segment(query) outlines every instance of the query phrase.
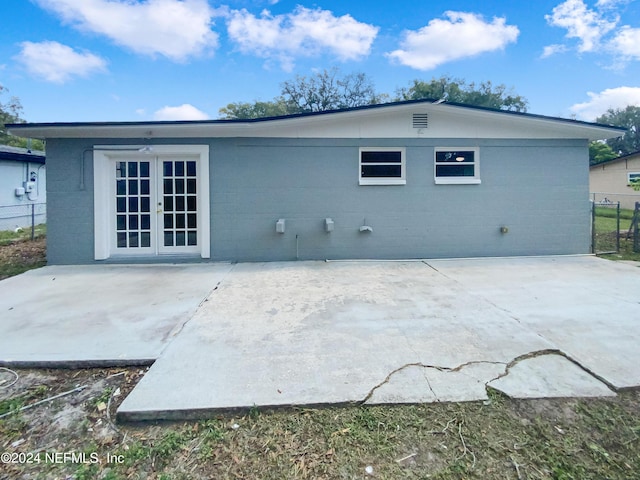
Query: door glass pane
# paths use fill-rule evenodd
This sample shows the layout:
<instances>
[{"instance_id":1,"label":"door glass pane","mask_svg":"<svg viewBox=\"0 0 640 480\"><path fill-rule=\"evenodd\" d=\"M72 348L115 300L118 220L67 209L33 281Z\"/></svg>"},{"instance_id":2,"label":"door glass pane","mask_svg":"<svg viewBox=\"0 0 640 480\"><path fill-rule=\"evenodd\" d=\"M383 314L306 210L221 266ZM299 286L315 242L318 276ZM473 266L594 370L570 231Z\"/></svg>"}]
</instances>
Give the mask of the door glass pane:
<instances>
[{"instance_id":1,"label":"door glass pane","mask_svg":"<svg viewBox=\"0 0 640 480\"><path fill-rule=\"evenodd\" d=\"M150 215L141 215L141 230L150 230Z\"/></svg>"},{"instance_id":2,"label":"door glass pane","mask_svg":"<svg viewBox=\"0 0 640 480\"><path fill-rule=\"evenodd\" d=\"M197 232L193 231L189 231L188 234L188 245L191 246L196 246L197 244Z\"/></svg>"},{"instance_id":3,"label":"door glass pane","mask_svg":"<svg viewBox=\"0 0 640 480\"><path fill-rule=\"evenodd\" d=\"M173 181L170 179L165 179L163 183L164 183L164 194L172 194L173 192Z\"/></svg>"},{"instance_id":4,"label":"door glass pane","mask_svg":"<svg viewBox=\"0 0 640 480\"><path fill-rule=\"evenodd\" d=\"M196 179L187 179L187 193L190 194L195 194L196 192Z\"/></svg>"},{"instance_id":5,"label":"door glass pane","mask_svg":"<svg viewBox=\"0 0 640 480\"><path fill-rule=\"evenodd\" d=\"M172 229L173 227L173 214L164 214L164 228L167 229Z\"/></svg>"},{"instance_id":6,"label":"door glass pane","mask_svg":"<svg viewBox=\"0 0 640 480\"><path fill-rule=\"evenodd\" d=\"M173 173L172 162L166 161L164 162L163 163L163 173L165 177L170 176L172 176Z\"/></svg>"},{"instance_id":7,"label":"door glass pane","mask_svg":"<svg viewBox=\"0 0 640 480\"><path fill-rule=\"evenodd\" d=\"M164 246L173 246L173 232L165 232L164 235Z\"/></svg>"},{"instance_id":8,"label":"door glass pane","mask_svg":"<svg viewBox=\"0 0 640 480\"><path fill-rule=\"evenodd\" d=\"M117 185L116 190L116 195L125 195L126 193L126 180L117 180L116 185Z\"/></svg>"},{"instance_id":9,"label":"door glass pane","mask_svg":"<svg viewBox=\"0 0 640 480\"><path fill-rule=\"evenodd\" d=\"M126 228L126 215L117 215L117 230L125 230Z\"/></svg>"},{"instance_id":10,"label":"door glass pane","mask_svg":"<svg viewBox=\"0 0 640 480\"><path fill-rule=\"evenodd\" d=\"M117 233L117 247L120 248L126 248L127 246L127 233L125 232L121 232Z\"/></svg>"},{"instance_id":11,"label":"door glass pane","mask_svg":"<svg viewBox=\"0 0 640 480\"><path fill-rule=\"evenodd\" d=\"M175 179L175 193L178 194L184 194L185 192L185 186L184 179Z\"/></svg>"},{"instance_id":12,"label":"door glass pane","mask_svg":"<svg viewBox=\"0 0 640 480\"><path fill-rule=\"evenodd\" d=\"M138 163L136 162L128 162L128 177L137 177L138 168Z\"/></svg>"},{"instance_id":13,"label":"door glass pane","mask_svg":"<svg viewBox=\"0 0 640 480\"><path fill-rule=\"evenodd\" d=\"M140 162L140 177L148 178L149 176L149 170L150 162Z\"/></svg>"},{"instance_id":14,"label":"door glass pane","mask_svg":"<svg viewBox=\"0 0 640 480\"><path fill-rule=\"evenodd\" d=\"M175 210L180 212L185 211L185 200L184 196L176 196L175 199Z\"/></svg>"},{"instance_id":15,"label":"door glass pane","mask_svg":"<svg viewBox=\"0 0 640 480\"><path fill-rule=\"evenodd\" d=\"M197 210L197 197L195 196L188 196L187 199L187 211L193 212Z\"/></svg>"},{"instance_id":16,"label":"door glass pane","mask_svg":"<svg viewBox=\"0 0 640 480\"><path fill-rule=\"evenodd\" d=\"M138 193L138 181L136 180L130 180L128 181L129 185L129 195L137 195Z\"/></svg>"},{"instance_id":17,"label":"door glass pane","mask_svg":"<svg viewBox=\"0 0 640 480\"><path fill-rule=\"evenodd\" d=\"M151 236L149 232L142 232L141 235L141 247L150 247L151 241Z\"/></svg>"},{"instance_id":18,"label":"door glass pane","mask_svg":"<svg viewBox=\"0 0 640 480\"><path fill-rule=\"evenodd\" d=\"M176 177L180 176L184 176L184 162L180 161L176 162L175 163L175 167L174 174Z\"/></svg>"},{"instance_id":19,"label":"door glass pane","mask_svg":"<svg viewBox=\"0 0 640 480\"><path fill-rule=\"evenodd\" d=\"M196 228L197 226L197 219L196 221L197 215L195 214L188 214L187 217L187 227L190 228Z\"/></svg>"},{"instance_id":20,"label":"door glass pane","mask_svg":"<svg viewBox=\"0 0 640 480\"><path fill-rule=\"evenodd\" d=\"M138 230L138 219L139 221L138 215L129 215L129 230Z\"/></svg>"},{"instance_id":21,"label":"door glass pane","mask_svg":"<svg viewBox=\"0 0 640 480\"><path fill-rule=\"evenodd\" d=\"M186 239L184 231L177 231L176 234L176 246L185 246Z\"/></svg>"},{"instance_id":22,"label":"door glass pane","mask_svg":"<svg viewBox=\"0 0 640 480\"><path fill-rule=\"evenodd\" d=\"M136 232L134 232L129 234L129 247L138 247L138 233Z\"/></svg>"},{"instance_id":23,"label":"door glass pane","mask_svg":"<svg viewBox=\"0 0 640 480\"><path fill-rule=\"evenodd\" d=\"M148 197L141 197L140 202L140 211L143 212L150 212L150 198Z\"/></svg>"},{"instance_id":24,"label":"door glass pane","mask_svg":"<svg viewBox=\"0 0 640 480\"><path fill-rule=\"evenodd\" d=\"M150 181L148 180L141 180L140 183L140 193L143 195L149 195L150 191Z\"/></svg>"},{"instance_id":25,"label":"door glass pane","mask_svg":"<svg viewBox=\"0 0 640 480\"><path fill-rule=\"evenodd\" d=\"M188 161L187 164L187 176L191 177L195 177L196 175L196 162L194 161Z\"/></svg>"},{"instance_id":26,"label":"door glass pane","mask_svg":"<svg viewBox=\"0 0 640 480\"><path fill-rule=\"evenodd\" d=\"M185 228L185 214L176 214L176 228Z\"/></svg>"},{"instance_id":27,"label":"door glass pane","mask_svg":"<svg viewBox=\"0 0 640 480\"><path fill-rule=\"evenodd\" d=\"M164 196L164 210L169 212L173 211L173 197L169 196Z\"/></svg>"}]
</instances>

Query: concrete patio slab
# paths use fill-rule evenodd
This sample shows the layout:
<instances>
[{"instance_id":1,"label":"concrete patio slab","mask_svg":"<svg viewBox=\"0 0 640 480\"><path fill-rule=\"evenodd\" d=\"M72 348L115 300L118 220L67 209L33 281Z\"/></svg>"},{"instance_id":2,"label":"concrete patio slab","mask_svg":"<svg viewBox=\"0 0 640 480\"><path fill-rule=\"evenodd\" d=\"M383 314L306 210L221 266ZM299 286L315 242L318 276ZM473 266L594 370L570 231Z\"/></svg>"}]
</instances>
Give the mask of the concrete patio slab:
<instances>
[{"instance_id":1,"label":"concrete patio slab","mask_svg":"<svg viewBox=\"0 0 640 480\"><path fill-rule=\"evenodd\" d=\"M241 407L394 402L428 400L431 392L436 400L471 400L487 398L484 384L497 376L511 360L529 352L556 348L534 332L521 326L514 318L477 296L469 294L457 284L423 262L299 262L293 263L239 264L202 306L119 408L119 417L134 420L205 415L212 411ZM433 365L433 392L427 389L429 381L416 382L413 377L394 376L394 393L378 391L389 374L410 364ZM437 369L457 371L440 376Z\"/></svg>"},{"instance_id":2,"label":"concrete patio slab","mask_svg":"<svg viewBox=\"0 0 640 480\"><path fill-rule=\"evenodd\" d=\"M198 264L194 265L140 265L47 266L0 282L0 364L7 366L90 366L144 363L151 363L158 357L166 344L195 312L200 304L231 268L230 264Z\"/></svg>"},{"instance_id":3,"label":"concrete patio slab","mask_svg":"<svg viewBox=\"0 0 640 480\"><path fill-rule=\"evenodd\" d=\"M477 295L518 320L521 325L536 332L595 375L617 388L627 388L640 385L640 347L640 269L634 266L606 260L591 256L568 257L434 260L428 262L442 274L473 295Z\"/></svg>"},{"instance_id":4,"label":"concrete patio slab","mask_svg":"<svg viewBox=\"0 0 640 480\"><path fill-rule=\"evenodd\" d=\"M489 386L498 390L510 397L521 398L574 397L599 397L616 396L615 392L574 363L563 356L552 354L525 359L509 368L508 374L488 383Z\"/></svg>"}]
</instances>

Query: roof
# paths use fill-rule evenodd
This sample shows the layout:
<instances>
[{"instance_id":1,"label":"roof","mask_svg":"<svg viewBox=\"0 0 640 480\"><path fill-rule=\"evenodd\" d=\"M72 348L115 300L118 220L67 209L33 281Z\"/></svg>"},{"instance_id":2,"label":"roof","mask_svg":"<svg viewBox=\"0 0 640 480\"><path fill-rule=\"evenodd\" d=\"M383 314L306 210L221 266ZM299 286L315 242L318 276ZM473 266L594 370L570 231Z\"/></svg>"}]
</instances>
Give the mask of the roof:
<instances>
[{"instance_id":1,"label":"roof","mask_svg":"<svg viewBox=\"0 0 640 480\"><path fill-rule=\"evenodd\" d=\"M4 145L0 145L0 160L4 160L28 163L36 163L45 164L45 153L40 151L32 151L28 149Z\"/></svg>"},{"instance_id":2,"label":"roof","mask_svg":"<svg viewBox=\"0 0 640 480\"><path fill-rule=\"evenodd\" d=\"M606 161L595 164L590 166L590 168L599 167L612 164L621 161L625 161L635 157L639 157L640 155L640 150L631 153L614 158Z\"/></svg>"},{"instance_id":3,"label":"roof","mask_svg":"<svg viewBox=\"0 0 640 480\"><path fill-rule=\"evenodd\" d=\"M413 137L464 138L574 138L593 140L618 137L627 130L620 127L547 116L493 109L448 102L435 102L430 99L424 99L363 106L345 109L253 119L177 121L40 123L7 124L7 129L13 134L35 138L134 138L141 139L164 138L231 137L338 138L409 138ZM421 128L413 127L408 119L411 114L429 115L428 126Z\"/></svg>"}]
</instances>

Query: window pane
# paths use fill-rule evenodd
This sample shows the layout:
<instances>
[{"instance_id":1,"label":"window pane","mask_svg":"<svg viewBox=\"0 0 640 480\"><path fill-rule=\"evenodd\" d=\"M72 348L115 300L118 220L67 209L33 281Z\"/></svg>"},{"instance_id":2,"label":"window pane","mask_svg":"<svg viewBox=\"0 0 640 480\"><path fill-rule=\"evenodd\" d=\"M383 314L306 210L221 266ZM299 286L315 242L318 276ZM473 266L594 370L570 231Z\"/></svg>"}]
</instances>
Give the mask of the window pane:
<instances>
[{"instance_id":1,"label":"window pane","mask_svg":"<svg viewBox=\"0 0 640 480\"><path fill-rule=\"evenodd\" d=\"M175 241L176 246L184 246L186 242L186 238L185 233L184 231L180 231L176 232L176 243Z\"/></svg>"},{"instance_id":2,"label":"window pane","mask_svg":"<svg viewBox=\"0 0 640 480\"><path fill-rule=\"evenodd\" d=\"M164 246L173 246L173 232L165 232L164 235Z\"/></svg>"},{"instance_id":3,"label":"window pane","mask_svg":"<svg viewBox=\"0 0 640 480\"><path fill-rule=\"evenodd\" d=\"M144 230L150 230L150 215L141 215L141 229Z\"/></svg>"},{"instance_id":4,"label":"window pane","mask_svg":"<svg viewBox=\"0 0 640 480\"><path fill-rule=\"evenodd\" d=\"M129 233L129 247L138 247L138 233Z\"/></svg>"},{"instance_id":5,"label":"window pane","mask_svg":"<svg viewBox=\"0 0 640 480\"><path fill-rule=\"evenodd\" d=\"M138 216L136 215L129 215L129 229L132 230L137 230L138 228Z\"/></svg>"},{"instance_id":6,"label":"window pane","mask_svg":"<svg viewBox=\"0 0 640 480\"><path fill-rule=\"evenodd\" d=\"M187 214L187 227L190 228L197 228L197 218L196 214Z\"/></svg>"},{"instance_id":7,"label":"window pane","mask_svg":"<svg viewBox=\"0 0 640 480\"><path fill-rule=\"evenodd\" d=\"M145 178L149 177L149 162L140 162L140 177L145 177Z\"/></svg>"},{"instance_id":8,"label":"window pane","mask_svg":"<svg viewBox=\"0 0 640 480\"><path fill-rule=\"evenodd\" d=\"M116 194L119 195L126 195L126 180L117 180L117 190Z\"/></svg>"},{"instance_id":9,"label":"window pane","mask_svg":"<svg viewBox=\"0 0 640 480\"><path fill-rule=\"evenodd\" d=\"M148 197L141 197L140 202L140 211L143 212L150 212L150 198Z\"/></svg>"},{"instance_id":10,"label":"window pane","mask_svg":"<svg viewBox=\"0 0 640 480\"><path fill-rule=\"evenodd\" d=\"M137 162L128 162L128 176L131 177L137 177L137 166L138 166Z\"/></svg>"},{"instance_id":11,"label":"window pane","mask_svg":"<svg viewBox=\"0 0 640 480\"><path fill-rule=\"evenodd\" d=\"M167 194L172 194L173 192L173 181L170 179L165 179L164 182L164 193Z\"/></svg>"},{"instance_id":12,"label":"window pane","mask_svg":"<svg viewBox=\"0 0 640 480\"><path fill-rule=\"evenodd\" d=\"M174 165L175 171L175 176L184 176L184 162L178 161L180 162L175 162L175 167Z\"/></svg>"},{"instance_id":13,"label":"window pane","mask_svg":"<svg viewBox=\"0 0 640 480\"><path fill-rule=\"evenodd\" d=\"M164 196L164 210L169 212L173 211L173 197L169 196Z\"/></svg>"},{"instance_id":14,"label":"window pane","mask_svg":"<svg viewBox=\"0 0 640 480\"><path fill-rule=\"evenodd\" d=\"M197 245L197 232L191 231L189 231L187 235L188 235L188 244L189 246L193 246Z\"/></svg>"},{"instance_id":15,"label":"window pane","mask_svg":"<svg viewBox=\"0 0 640 480\"><path fill-rule=\"evenodd\" d=\"M120 197L118 198L117 199L117 212L126 212L126 197Z\"/></svg>"},{"instance_id":16,"label":"window pane","mask_svg":"<svg viewBox=\"0 0 640 480\"><path fill-rule=\"evenodd\" d=\"M151 238L150 233L146 232L148 233L143 232L142 234L141 232L141 247L150 247L150 240Z\"/></svg>"},{"instance_id":17,"label":"window pane","mask_svg":"<svg viewBox=\"0 0 640 480\"><path fill-rule=\"evenodd\" d=\"M197 207L197 197L195 196L188 196L187 199L187 211L196 211Z\"/></svg>"},{"instance_id":18,"label":"window pane","mask_svg":"<svg viewBox=\"0 0 640 480\"><path fill-rule=\"evenodd\" d=\"M173 227L173 215L171 214L164 214L164 228L167 229L172 229Z\"/></svg>"},{"instance_id":19,"label":"window pane","mask_svg":"<svg viewBox=\"0 0 640 480\"><path fill-rule=\"evenodd\" d=\"M129 180L128 183L129 191L129 195L137 195L138 193L138 181L136 180Z\"/></svg>"},{"instance_id":20,"label":"window pane","mask_svg":"<svg viewBox=\"0 0 640 480\"><path fill-rule=\"evenodd\" d=\"M166 161L164 162L163 163L163 170L164 176L172 176L172 162L168 162Z\"/></svg>"},{"instance_id":21,"label":"window pane","mask_svg":"<svg viewBox=\"0 0 640 480\"><path fill-rule=\"evenodd\" d=\"M149 180L141 180L140 183L140 193L143 195L148 195L150 191L150 185Z\"/></svg>"},{"instance_id":22,"label":"window pane","mask_svg":"<svg viewBox=\"0 0 640 480\"><path fill-rule=\"evenodd\" d=\"M117 162L116 165L116 178L121 178L126 177L126 162Z\"/></svg>"},{"instance_id":23,"label":"window pane","mask_svg":"<svg viewBox=\"0 0 640 480\"><path fill-rule=\"evenodd\" d=\"M185 214L176 214L176 228L185 228Z\"/></svg>"},{"instance_id":24,"label":"window pane","mask_svg":"<svg viewBox=\"0 0 640 480\"><path fill-rule=\"evenodd\" d=\"M117 230L126 230L126 215L117 215Z\"/></svg>"},{"instance_id":25,"label":"window pane","mask_svg":"<svg viewBox=\"0 0 640 480\"><path fill-rule=\"evenodd\" d=\"M128 198L129 204L129 212L138 212L138 198L136 197L130 197Z\"/></svg>"},{"instance_id":26,"label":"window pane","mask_svg":"<svg viewBox=\"0 0 640 480\"><path fill-rule=\"evenodd\" d=\"M461 164L455 165L436 165L436 177L457 177L468 176L473 177L475 170L474 165L469 165Z\"/></svg>"},{"instance_id":27,"label":"window pane","mask_svg":"<svg viewBox=\"0 0 640 480\"><path fill-rule=\"evenodd\" d=\"M475 151L437 151L436 154L436 162L459 163L473 163Z\"/></svg>"},{"instance_id":28,"label":"window pane","mask_svg":"<svg viewBox=\"0 0 640 480\"><path fill-rule=\"evenodd\" d=\"M362 151L361 154L361 159L362 163L396 163L400 164L402 157L400 151Z\"/></svg>"},{"instance_id":29,"label":"window pane","mask_svg":"<svg viewBox=\"0 0 640 480\"><path fill-rule=\"evenodd\" d=\"M184 194L185 192L185 186L184 179L175 179L175 193L178 194Z\"/></svg>"},{"instance_id":30,"label":"window pane","mask_svg":"<svg viewBox=\"0 0 640 480\"><path fill-rule=\"evenodd\" d=\"M120 232L122 233L117 233L117 248L126 248L127 246L127 236L126 232Z\"/></svg>"},{"instance_id":31,"label":"window pane","mask_svg":"<svg viewBox=\"0 0 640 480\"><path fill-rule=\"evenodd\" d=\"M184 197L175 197L175 210L180 212L185 211L185 201Z\"/></svg>"},{"instance_id":32,"label":"window pane","mask_svg":"<svg viewBox=\"0 0 640 480\"><path fill-rule=\"evenodd\" d=\"M196 192L196 179L187 179L187 193L190 194L195 194Z\"/></svg>"},{"instance_id":33,"label":"window pane","mask_svg":"<svg viewBox=\"0 0 640 480\"><path fill-rule=\"evenodd\" d=\"M187 164L187 176L192 177L196 176L196 162L194 161L188 161Z\"/></svg>"},{"instance_id":34,"label":"window pane","mask_svg":"<svg viewBox=\"0 0 640 480\"><path fill-rule=\"evenodd\" d=\"M361 174L362 178L381 178L385 177L402 178L401 165L363 165L361 168Z\"/></svg>"}]
</instances>

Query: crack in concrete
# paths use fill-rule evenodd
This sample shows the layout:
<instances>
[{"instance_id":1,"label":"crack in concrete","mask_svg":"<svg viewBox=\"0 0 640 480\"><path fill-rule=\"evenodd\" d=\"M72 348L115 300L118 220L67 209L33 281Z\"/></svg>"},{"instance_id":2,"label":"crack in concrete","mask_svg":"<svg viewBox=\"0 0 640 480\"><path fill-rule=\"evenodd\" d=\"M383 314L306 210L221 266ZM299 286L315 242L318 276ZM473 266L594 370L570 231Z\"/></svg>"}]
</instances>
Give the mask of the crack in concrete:
<instances>
[{"instance_id":1,"label":"crack in concrete","mask_svg":"<svg viewBox=\"0 0 640 480\"><path fill-rule=\"evenodd\" d=\"M504 365L505 369L501 374L485 382L485 389L499 390L489 385L490 383L509 375L511 369L520 362L534 358L550 355L555 355L562 356L594 378L601 382L614 392L617 392L616 387L599 375L584 366L561 350L557 349L542 349L520 355L508 362L478 360L466 362L455 367L447 367L435 365L428 365L421 362L407 363L389 373L383 381L373 387L361 401L356 402L357 405L364 405L371 399L376 391L388 383L394 375L408 368L415 367L426 369L434 369L441 372L450 373L458 372L467 367L473 365L481 364L498 365ZM440 401L426 375L424 375L426 382L436 401Z\"/></svg>"},{"instance_id":2,"label":"crack in concrete","mask_svg":"<svg viewBox=\"0 0 640 480\"><path fill-rule=\"evenodd\" d=\"M372 397L376 390L377 390L389 382L394 375L410 367L419 367L425 369L434 369L445 373L457 372L466 367L476 364L508 365L504 362L490 361L469 361L455 367L448 367L433 365L428 365L420 362L410 363L404 365L390 372L384 380L372 388L363 399L356 404L363 405ZM439 401L428 379L424 377L430 389L437 401Z\"/></svg>"}]
</instances>

